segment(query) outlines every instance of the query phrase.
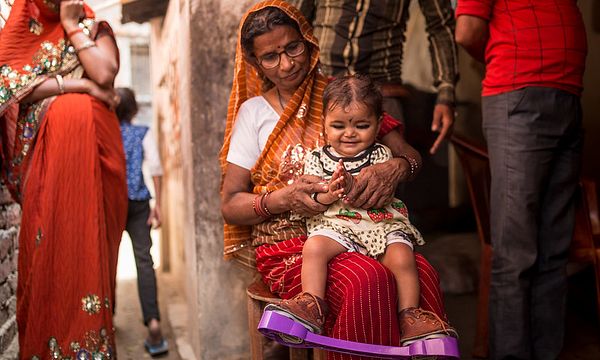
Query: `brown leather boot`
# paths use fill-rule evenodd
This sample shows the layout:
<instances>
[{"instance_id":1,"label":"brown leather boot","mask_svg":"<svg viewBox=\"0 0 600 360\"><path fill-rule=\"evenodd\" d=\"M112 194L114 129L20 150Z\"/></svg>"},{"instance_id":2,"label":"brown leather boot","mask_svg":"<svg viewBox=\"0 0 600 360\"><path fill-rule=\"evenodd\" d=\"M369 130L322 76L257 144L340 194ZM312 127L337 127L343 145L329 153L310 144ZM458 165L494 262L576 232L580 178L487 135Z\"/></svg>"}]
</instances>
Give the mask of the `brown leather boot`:
<instances>
[{"instance_id":1,"label":"brown leather boot","mask_svg":"<svg viewBox=\"0 0 600 360\"><path fill-rule=\"evenodd\" d=\"M399 324L401 332L401 345L406 346L417 341L448 336L458 338L458 335L455 329L450 326L435 313L417 308L411 307L401 311L399 315Z\"/></svg>"},{"instance_id":2,"label":"brown leather boot","mask_svg":"<svg viewBox=\"0 0 600 360\"><path fill-rule=\"evenodd\" d=\"M326 315L328 311L328 306L324 300L307 292L304 292L291 299L284 300L279 304L268 304L264 309L279 313L301 323L310 331L317 334L321 334L324 326Z\"/></svg>"}]
</instances>

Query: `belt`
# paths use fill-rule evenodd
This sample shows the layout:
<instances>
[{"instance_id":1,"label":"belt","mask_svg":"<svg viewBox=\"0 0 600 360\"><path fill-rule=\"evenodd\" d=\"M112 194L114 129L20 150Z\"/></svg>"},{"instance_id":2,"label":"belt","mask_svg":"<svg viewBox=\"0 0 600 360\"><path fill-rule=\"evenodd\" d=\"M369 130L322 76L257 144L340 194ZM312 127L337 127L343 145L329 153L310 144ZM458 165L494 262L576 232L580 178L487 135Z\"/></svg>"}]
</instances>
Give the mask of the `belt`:
<instances>
[{"instance_id":1,"label":"belt","mask_svg":"<svg viewBox=\"0 0 600 360\"><path fill-rule=\"evenodd\" d=\"M405 98L410 97L411 94L409 89L401 84L397 83L383 83L380 87L383 97L398 98Z\"/></svg>"}]
</instances>

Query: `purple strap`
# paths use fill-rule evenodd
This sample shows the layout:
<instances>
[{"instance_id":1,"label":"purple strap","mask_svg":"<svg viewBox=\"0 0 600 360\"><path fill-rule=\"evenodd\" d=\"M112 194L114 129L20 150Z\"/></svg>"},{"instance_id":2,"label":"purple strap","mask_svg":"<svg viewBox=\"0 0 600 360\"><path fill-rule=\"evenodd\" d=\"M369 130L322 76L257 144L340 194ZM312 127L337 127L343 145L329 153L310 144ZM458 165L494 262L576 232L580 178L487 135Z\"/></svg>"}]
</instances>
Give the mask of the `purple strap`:
<instances>
[{"instance_id":1,"label":"purple strap","mask_svg":"<svg viewBox=\"0 0 600 360\"><path fill-rule=\"evenodd\" d=\"M456 359L460 358L457 339L449 336L441 338L418 341L407 346L401 347L367 344L332 338L315 334L309 331L301 324L287 317L272 311L265 311L258 326L258 330L264 335L286 346L305 348L318 348L330 351L362 356L368 356L389 359L409 359L413 356L435 356L439 359Z\"/></svg>"}]
</instances>

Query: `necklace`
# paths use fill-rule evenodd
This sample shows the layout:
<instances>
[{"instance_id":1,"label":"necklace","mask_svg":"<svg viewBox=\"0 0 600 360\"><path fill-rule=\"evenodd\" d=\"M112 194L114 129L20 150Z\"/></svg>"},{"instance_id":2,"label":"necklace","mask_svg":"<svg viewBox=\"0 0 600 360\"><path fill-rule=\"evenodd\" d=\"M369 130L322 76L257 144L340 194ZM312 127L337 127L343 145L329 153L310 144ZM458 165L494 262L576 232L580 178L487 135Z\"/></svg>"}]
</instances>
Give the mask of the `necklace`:
<instances>
[{"instance_id":1,"label":"necklace","mask_svg":"<svg viewBox=\"0 0 600 360\"><path fill-rule=\"evenodd\" d=\"M282 98L278 88L276 88L276 91L277 93L280 106L282 109L282 111L285 111L285 106L283 104Z\"/></svg>"}]
</instances>

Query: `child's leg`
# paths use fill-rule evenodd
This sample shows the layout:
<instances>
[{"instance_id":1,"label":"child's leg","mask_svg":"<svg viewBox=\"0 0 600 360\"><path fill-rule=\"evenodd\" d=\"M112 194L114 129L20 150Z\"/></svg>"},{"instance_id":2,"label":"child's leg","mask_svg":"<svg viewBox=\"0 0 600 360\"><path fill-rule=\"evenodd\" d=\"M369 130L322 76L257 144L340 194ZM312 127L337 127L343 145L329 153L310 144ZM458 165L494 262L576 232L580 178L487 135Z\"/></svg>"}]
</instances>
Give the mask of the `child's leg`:
<instances>
[{"instance_id":1,"label":"child's leg","mask_svg":"<svg viewBox=\"0 0 600 360\"><path fill-rule=\"evenodd\" d=\"M419 307L419 302L420 290L417 270L413 250L409 245L402 242L396 242L388 245L385 252L380 258L380 262L389 269L394 275L396 280L399 302L399 311L411 307Z\"/></svg>"},{"instance_id":2,"label":"child's leg","mask_svg":"<svg viewBox=\"0 0 600 360\"><path fill-rule=\"evenodd\" d=\"M324 235L315 235L308 238L304 244L302 254L303 255L301 272L302 290L323 299L325 298L325 294L328 262L337 255L348 250L338 242Z\"/></svg>"}]
</instances>

